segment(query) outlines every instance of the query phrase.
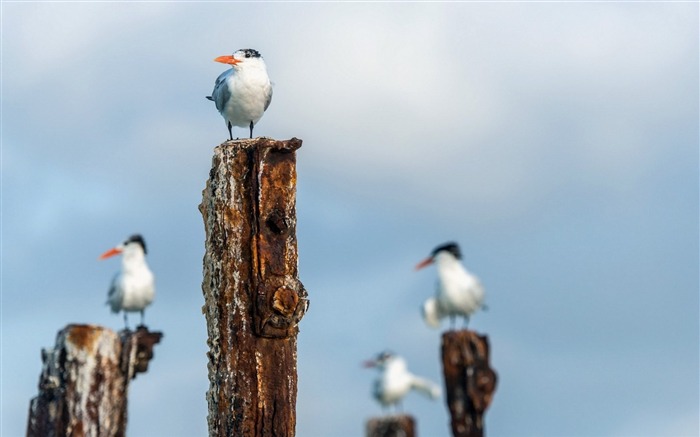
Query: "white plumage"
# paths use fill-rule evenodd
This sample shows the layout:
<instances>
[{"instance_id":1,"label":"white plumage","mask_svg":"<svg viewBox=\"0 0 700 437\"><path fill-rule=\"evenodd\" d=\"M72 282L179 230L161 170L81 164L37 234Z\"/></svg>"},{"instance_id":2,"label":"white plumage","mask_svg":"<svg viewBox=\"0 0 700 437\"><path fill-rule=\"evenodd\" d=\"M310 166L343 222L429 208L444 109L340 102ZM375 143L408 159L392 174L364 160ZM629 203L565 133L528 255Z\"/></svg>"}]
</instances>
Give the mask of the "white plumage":
<instances>
[{"instance_id":1,"label":"white plumage","mask_svg":"<svg viewBox=\"0 0 700 437\"><path fill-rule=\"evenodd\" d=\"M128 330L127 312L140 312L142 326L144 322L144 309L151 304L155 296L155 284L154 277L145 260L146 248L143 238L139 235L133 235L123 243L101 255L100 259L105 259L118 254L122 254L122 263L121 270L114 276L108 295L107 303L111 308L112 312L117 313L123 310L125 325Z\"/></svg>"},{"instance_id":2,"label":"white plumage","mask_svg":"<svg viewBox=\"0 0 700 437\"><path fill-rule=\"evenodd\" d=\"M225 120L232 141L232 126L247 127L250 131L250 138L252 138L254 125L260 120L271 101L272 95L272 85L269 78L264 60L255 49L240 49L230 56L219 56L215 61L229 64L232 68L222 73L216 80L212 95L206 97L215 103L217 109Z\"/></svg>"},{"instance_id":3,"label":"white plumage","mask_svg":"<svg viewBox=\"0 0 700 437\"><path fill-rule=\"evenodd\" d=\"M414 375L408 371L406 361L400 356L385 351L379 354L376 358L365 363L365 367L376 367L380 371L378 378L374 381L373 396L384 408L399 405L404 397L413 389L433 399L438 399L441 395L440 387L430 381Z\"/></svg>"},{"instance_id":4,"label":"white plumage","mask_svg":"<svg viewBox=\"0 0 700 437\"><path fill-rule=\"evenodd\" d=\"M460 262L461 254L457 243L447 243L434 249L431 256L417 265L417 270L435 262L438 272L438 281L435 296L426 300L423 306L423 318L430 327L439 328L442 318L449 317L454 322L455 317L459 316L464 317L467 323L472 314L484 306L484 290L478 278L469 272Z\"/></svg>"}]
</instances>

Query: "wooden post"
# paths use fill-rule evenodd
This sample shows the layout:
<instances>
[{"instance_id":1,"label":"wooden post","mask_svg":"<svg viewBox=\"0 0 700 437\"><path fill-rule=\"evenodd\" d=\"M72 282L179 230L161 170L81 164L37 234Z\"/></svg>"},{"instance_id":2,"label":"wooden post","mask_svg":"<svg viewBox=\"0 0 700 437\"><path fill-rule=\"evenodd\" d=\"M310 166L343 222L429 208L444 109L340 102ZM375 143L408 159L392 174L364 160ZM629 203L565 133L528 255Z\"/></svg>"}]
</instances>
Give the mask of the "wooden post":
<instances>
[{"instance_id":1,"label":"wooden post","mask_svg":"<svg viewBox=\"0 0 700 437\"><path fill-rule=\"evenodd\" d=\"M444 376L448 407L451 415L451 425L453 437L482 437L484 433L484 424L483 415L490 404L496 387L497 375L489 363L489 344L487 336L481 336L472 331L463 330L445 332L442 337L442 355Z\"/></svg>"},{"instance_id":2,"label":"wooden post","mask_svg":"<svg viewBox=\"0 0 700 437\"><path fill-rule=\"evenodd\" d=\"M291 436L295 435L297 382L296 358L298 325L308 306L307 293L298 278L296 228L296 150L302 145L299 139L280 141L267 138L228 141L215 148L210 175L204 190L200 210L203 216L206 234L202 290L205 300L203 310L207 322L209 353L208 427L210 436L254 437Z\"/></svg>"},{"instance_id":3,"label":"wooden post","mask_svg":"<svg viewBox=\"0 0 700 437\"><path fill-rule=\"evenodd\" d=\"M407 415L394 415L390 416L369 419L366 425L366 437L416 437L415 427L416 429L414 417Z\"/></svg>"},{"instance_id":4,"label":"wooden post","mask_svg":"<svg viewBox=\"0 0 700 437\"><path fill-rule=\"evenodd\" d=\"M141 326L135 332L123 331L118 334L111 330L100 326L72 324L59 331L54 349L42 350L43 367L39 383L39 395L30 401L27 437L89 436L125 436L127 416L127 395L129 382L136 374L147 370L148 362L153 356L152 348L162 337L161 333L149 331Z\"/></svg>"}]
</instances>

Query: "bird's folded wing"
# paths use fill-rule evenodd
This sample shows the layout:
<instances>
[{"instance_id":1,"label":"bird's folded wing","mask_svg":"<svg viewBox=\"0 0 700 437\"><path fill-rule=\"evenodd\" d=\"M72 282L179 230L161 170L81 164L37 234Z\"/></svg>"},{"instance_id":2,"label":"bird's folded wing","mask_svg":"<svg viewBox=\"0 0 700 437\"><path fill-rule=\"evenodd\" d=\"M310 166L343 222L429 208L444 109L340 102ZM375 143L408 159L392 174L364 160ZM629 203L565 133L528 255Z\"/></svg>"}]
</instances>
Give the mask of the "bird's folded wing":
<instances>
[{"instance_id":1,"label":"bird's folded wing","mask_svg":"<svg viewBox=\"0 0 700 437\"><path fill-rule=\"evenodd\" d=\"M226 103L231 97L231 93L228 86L226 81L231 74L233 74L233 68L224 72L216 79L215 86L212 93L210 100L214 100L217 110L222 111L224 108Z\"/></svg>"}]
</instances>

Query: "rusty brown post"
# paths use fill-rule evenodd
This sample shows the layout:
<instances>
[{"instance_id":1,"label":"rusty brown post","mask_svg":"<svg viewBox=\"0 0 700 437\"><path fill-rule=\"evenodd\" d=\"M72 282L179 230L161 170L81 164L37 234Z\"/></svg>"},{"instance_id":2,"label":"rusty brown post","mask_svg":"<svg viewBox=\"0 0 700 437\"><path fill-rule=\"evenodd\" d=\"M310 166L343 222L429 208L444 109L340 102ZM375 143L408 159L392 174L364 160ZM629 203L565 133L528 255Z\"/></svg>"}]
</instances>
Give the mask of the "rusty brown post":
<instances>
[{"instance_id":1,"label":"rusty brown post","mask_svg":"<svg viewBox=\"0 0 700 437\"><path fill-rule=\"evenodd\" d=\"M308 303L306 291L298 278L296 227L296 151L301 145L300 139L280 141L267 138L226 141L215 149L211 169L200 207L206 231L203 280L202 286L205 302L203 309L207 322L209 353L208 427L210 436L262 437L294 436L296 421L297 369L297 326L306 311Z\"/></svg>"},{"instance_id":2,"label":"rusty brown post","mask_svg":"<svg viewBox=\"0 0 700 437\"><path fill-rule=\"evenodd\" d=\"M72 324L59 331L54 349L42 350L43 367L39 383L39 395L31 400L27 431L28 437L91 436L125 436L127 415L127 395L129 382L136 374L147 370L148 362L153 356L152 348L162 337L162 333L150 332L141 326L137 331L123 331L118 334L111 330L100 326Z\"/></svg>"},{"instance_id":3,"label":"rusty brown post","mask_svg":"<svg viewBox=\"0 0 700 437\"><path fill-rule=\"evenodd\" d=\"M451 416L451 429L454 437L482 437L484 433L484 422L483 415L490 404L496 387L497 375L490 366L489 359L489 344L487 336L482 336L472 331L463 330L445 332L442 336L442 355L444 378L447 397L447 403Z\"/></svg>"},{"instance_id":4,"label":"rusty brown post","mask_svg":"<svg viewBox=\"0 0 700 437\"><path fill-rule=\"evenodd\" d=\"M394 415L376 418L373 418L367 421L366 428L366 437L416 437L415 427L416 428L414 417L408 415Z\"/></svg>"}]
</instances>

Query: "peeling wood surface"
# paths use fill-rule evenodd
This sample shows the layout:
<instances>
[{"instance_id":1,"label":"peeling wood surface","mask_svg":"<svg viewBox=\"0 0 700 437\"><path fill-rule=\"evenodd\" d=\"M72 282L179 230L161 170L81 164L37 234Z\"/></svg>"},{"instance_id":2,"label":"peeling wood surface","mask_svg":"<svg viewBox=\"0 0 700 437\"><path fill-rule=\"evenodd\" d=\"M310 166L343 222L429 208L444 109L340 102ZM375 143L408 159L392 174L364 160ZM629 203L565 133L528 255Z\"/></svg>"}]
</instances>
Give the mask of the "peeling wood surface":
<instances>
[{"instance_id":1,"label":"peeling wood surface","mask_svg":"<svg viewBox=\"0 0 700 437\"><path fill-rule=\"evenodd\" d=\"M200 206L206 234L202 289L205 300L203 311L207 320L210 387L207 396L209 409L208 424L210 436L293 436L295 432L297 383L296 352L298 325L308 306L307 293L298 278L296 228L296 151L301 145L301 139L279 141L265 138L228 141L215 148L211 169Z\"/></svg>"},{"instance_id":2,"label":"peeling wood surface","mask_svg":"<svg viewBox=\"0 0 700 437\"><path fill-rule=\"evenodd\" d=\"M141 327L136 332L122 331L119 335L110 329L93 325L69 325L58 333L54 349L42 350L43 365L39 383L39 395L31 400L27 432L29 437L66 436L125 436L127 395L129 381L143 366L144 355L136 352L140 349L150 350L150 361L153 345L162 338L162 333L152 333ZM133 350L125 355L124 350Z\"/></svg>"},{"instance_id":3,"label":"peeling wood surface","mask_svg":"<svg viewBox=\"0 0 700 437\"><path fill-rule=\"evenodd\" d=\"M490 367L489 358L489 342L487 336L482 336L472 331L463 330L445 332L442 337L442 352L443 368L448 407L451 415L451 426L453 437L480 437L484 435L484 414L491 402L497 385L497 373Z\"/></svg>"},{"instance_id":4,"label":"peeling wood surface","mask_svg":"<svg viewBox=\"0 0 700 437\"><path fill-rule=\"evenodd\" d=\"M392 415L383 417L369 419L366 425L366 437L416 437L416 423L414 417L407 415Z\"/></svg>"}]
</instances>

